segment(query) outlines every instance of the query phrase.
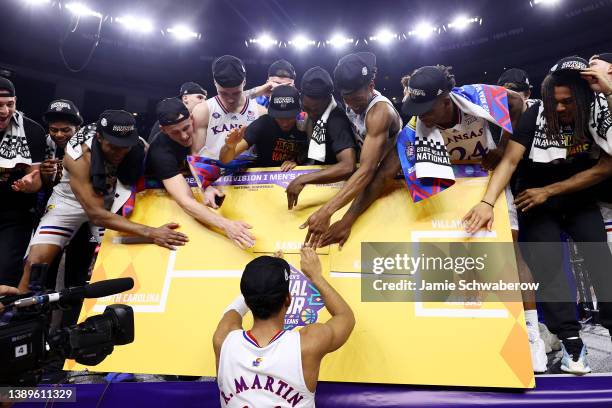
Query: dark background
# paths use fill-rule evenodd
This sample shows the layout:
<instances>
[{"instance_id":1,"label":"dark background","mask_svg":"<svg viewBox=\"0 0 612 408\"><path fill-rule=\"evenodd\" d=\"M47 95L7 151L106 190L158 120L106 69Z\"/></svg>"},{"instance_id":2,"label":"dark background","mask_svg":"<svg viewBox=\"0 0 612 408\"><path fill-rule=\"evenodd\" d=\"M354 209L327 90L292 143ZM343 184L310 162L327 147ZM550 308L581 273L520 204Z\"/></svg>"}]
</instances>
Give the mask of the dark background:
<instances>
[{"instance_id":1,"label":"dark background","mask_svg":"<svg viewBox=\"0 0 612 408\"><path fill-rule=\"evenodd\" d=\"M156 30L147 36L128 32L108 17L103 23L100 43L87 67L79 73L71 73L66 67L59 53L60 40L73 24L71 15L57 0L38 6L27 5L25 0L0 0L0 68L8 71L17 88L18 108L37 121L50 100L56 97L72 99L79 106L86 121L94 121L105 108L123 108L136 113L143 131L152 123L155 104L160 98L177 94L180 83L197 80L214 96L211 68L213 59L224 54L232 54L244 59L247 70L247 88L264 83L268 65L277 58L286 58L295 65L299 77L309 67L320 65L331 72L340 56L350 52L368 50L376 53L378 60L377 89L401 101L402 91L399 81L403 75L422 65L441 64L453 66L458 84L475 83L495 83L504 68L519 67L529 71L535 92L547 70L561 57L576 54L586 58L597 52L612 51L612 0L560 0L555 6L531 5L529 0L490 1L484 0L311 0L307 1L259 0L83 0L92 8L107 16L118 16L129 13L148 16L156 23ZM417 22L425 19L438 26L449 23L459 13L483 18L482 25L472 25L466 32L444 31L424 42L411 36L386 46L372 42L366 45L363 39L375 34L380 27L386 26L397 32L407 33ZM299 52L289 47L274 47L265 51L255 46L246 46L245 41L267 31L280 40L288 41L297 33L305 33L322 42L338 29L359 41L359 45L338 51L328 46L315 47ZM71 66L80 66L86 59L99 23L95 17L82 18L76 30L64 43L65 57ZM180 43L160 31L177 23L184 23L202 34L202 39Z\"/></svg>"}]
</instances>

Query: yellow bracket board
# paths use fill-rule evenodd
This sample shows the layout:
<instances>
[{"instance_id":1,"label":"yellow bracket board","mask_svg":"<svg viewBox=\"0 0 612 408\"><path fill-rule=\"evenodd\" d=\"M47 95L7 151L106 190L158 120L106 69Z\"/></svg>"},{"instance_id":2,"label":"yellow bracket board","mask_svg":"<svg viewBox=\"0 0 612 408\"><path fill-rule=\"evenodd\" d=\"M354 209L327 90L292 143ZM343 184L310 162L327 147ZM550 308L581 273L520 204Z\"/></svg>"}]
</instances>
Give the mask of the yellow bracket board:
<instances>
[{"instance_id":1,"label":"yellow bracket board","mask_svg":"<svg viewBox=\"0 0 612 408\"><path fill-rule=\"evenodd\" d=\"M504 196L496 202L494 231L469 236L461 230L460 219L482 197L487 181L486 177L458 178L455 185L430 199L413 204L402 181L369 208L354 226L351 236L341 251L335 246L320 250L325 275L353 308L358 322L347 344L323 360L319 378L324 381L490 387L531 388L535 385L522 307L521 303L490 302L474 305L434 303L362 302L359 274L361 242L471 241L478 242L512 242ZM282 249L299 277L299 248L306 231L298 229L308 216L338 192L340 185L307 185L302 192L296 209L288 211L285 187L301 171L316 169L304 167L288 173L272 169L252 169L242 174L224 177L219 181L227 197L219 213L229 218L249 222L258 241L255 247L247 251L240 250L218 232L208 230L190 217L162 190L146 190L138 195L132 220L150 225L178 222L191 241L184 247L171 251L149 244L116 244L119 233L107 231L95 266L92 281L121 277L134 277L135 285L132 291L100 299L85 300L80 320L101 313L108 304L123 303L133 306L135 314L135 340L132 344L116 347L112 355L90 370L101 371L215 376L215 363L211 339L222 312L239 292L239 280L245 264L255 257ZM293 286L294 303L290 309L298 325L308 321L326 321L330 316L322 306L309 308L319 300L305 282L304 286ZM68 360L65 369L76 370L85 367ZM334 216L332 222L341 216L346 208ZM245 323L247 327L252 323L248 314Z\"/></svg>"}]
</instances>

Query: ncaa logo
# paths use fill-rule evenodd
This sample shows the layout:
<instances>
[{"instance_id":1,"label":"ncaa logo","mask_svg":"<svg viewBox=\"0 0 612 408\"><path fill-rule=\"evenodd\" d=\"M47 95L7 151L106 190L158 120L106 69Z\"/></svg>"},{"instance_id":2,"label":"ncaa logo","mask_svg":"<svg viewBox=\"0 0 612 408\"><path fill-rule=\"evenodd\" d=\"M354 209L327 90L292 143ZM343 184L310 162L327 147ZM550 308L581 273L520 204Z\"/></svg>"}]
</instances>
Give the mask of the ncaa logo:
<instances>
[{"instance_id":1,"label":"ncaa logo","mask_svg":"<svg viewBox=\"0 0 612 408\"><path fill-rule=\"evenodd\" d=\"M220 113L216 112L213 112L212 117L216 119L219 119L221 117Z\"/></svg>"},{"instance_id":2,"label":"ncaa logo","mask_svg":"<svg viewBox=\"0 0 612 408\"><path fill-rule=\"evenodd\" d=\"M250 119L254 117L254 112L250 110L248 110L247 113L247 117Z\"/></svg>"},{"instance_id":3,"label":"ncaa logo","mask_svg":"<svg viewBox=\"0 0 612 408\"><path fill-rule=\"evenodd\" d=\"M412 143L408 141L405 146L405 153L408 158L413 158L415 154L414 146Z\"/></svg>"}]
</instances>

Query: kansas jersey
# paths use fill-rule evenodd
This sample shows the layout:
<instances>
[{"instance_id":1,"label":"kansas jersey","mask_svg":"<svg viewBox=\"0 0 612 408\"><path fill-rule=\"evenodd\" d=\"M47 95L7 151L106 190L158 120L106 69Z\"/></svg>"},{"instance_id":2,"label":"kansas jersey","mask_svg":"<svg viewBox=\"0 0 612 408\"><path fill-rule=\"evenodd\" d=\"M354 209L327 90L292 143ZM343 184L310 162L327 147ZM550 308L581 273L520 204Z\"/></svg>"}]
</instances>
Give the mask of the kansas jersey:
<instances>
[{"instance_id":1,"label":"kansas jersey","mask_svg":"<svg viewBox=\"0 0 612 408\"><path fill-rule=\"evenodd\" d=\"M266 347L260 347L254 337L248 331L236 330L229 333L222 346L219 359L219 368L217 380L220 391L220 397L221 407L257 408L264 407L288 407L295 408L314 407L314 394L308 390L304 378L301 357L301 341L299 331L280 331Z\"/></svg>"},{"instance_id":2,"label":"kansas jersey","mask_svg":"<svg viewBox=\"0 0 612 408\"><path fill-rule=\"evenodd\" d=\"M494 149L495 145L488 127L488 122L484 119L465 113L459 110L459 121L454 127L440 130L452 163L463 161L481 161L490 149Z\"/></svg>"},{"instance_id":3,"label":"kansas jersey","mask_svg":"<svg viewBox=\"0 0 612 408\"><path fill-rule=\"evenodd\" d=\"M229 112L224 106L218 95L204 102L208 104L209 114L209 118L205 146L199 154L213 159L219 159L219 154L221 149L225 143L225 139L230 130L244 126L247 126L258 118L259 112L255 103L247 97L243 108L238 112Z\"/></svg>"}]
</instances>

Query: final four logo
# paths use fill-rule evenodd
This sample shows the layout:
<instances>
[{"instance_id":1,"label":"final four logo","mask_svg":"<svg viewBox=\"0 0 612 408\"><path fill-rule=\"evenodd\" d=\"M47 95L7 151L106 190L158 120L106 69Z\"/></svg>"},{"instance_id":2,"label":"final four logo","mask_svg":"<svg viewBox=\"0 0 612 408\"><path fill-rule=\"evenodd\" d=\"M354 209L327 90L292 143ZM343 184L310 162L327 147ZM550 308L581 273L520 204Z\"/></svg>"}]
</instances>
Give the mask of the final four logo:
<instances>
[{"instance_id":1,"label":"final four logo","mask_svg":"<svg viewBox=\"0 0 612 408\"><path fill-rule=\"evenodd\" d=\"M285 316L285 330L291 330L296 327L300 327L315 323L318 319L318 312L324 305L323 300L320 293L302 273L293 267L291 267L292 271L290 275L289 289L292 300L289 308Z\"/></svg>"}]
</instances>

